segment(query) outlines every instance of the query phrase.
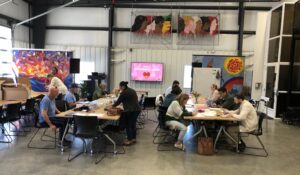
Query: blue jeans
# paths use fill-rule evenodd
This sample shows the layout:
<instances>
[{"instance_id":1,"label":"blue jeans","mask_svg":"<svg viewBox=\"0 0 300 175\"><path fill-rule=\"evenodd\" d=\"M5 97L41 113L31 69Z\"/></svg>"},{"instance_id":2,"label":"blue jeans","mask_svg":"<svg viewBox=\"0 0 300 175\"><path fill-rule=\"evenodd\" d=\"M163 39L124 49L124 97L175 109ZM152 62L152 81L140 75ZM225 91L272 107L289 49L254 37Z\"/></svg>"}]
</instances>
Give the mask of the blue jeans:
<instances>
[{"instance_id":1,"label":"blue jeans","mask_svg":"<svg viewBox=\"0 0 300 175\"><path fill-rule=\"evenodd\" d=\"M61 140L63 136L67 123L67 119L63 118L54 117L50 117L49 119L53 125L54 124L58 129L59 127L59 140ZM47 123L45 122L39 124L43 127L49 127Z\"/></svg>"},{"instance_id":2,"label":"blue jeans","mask_svg":"<svg viewBox=\"0 0 300 175\"><path fill-rule=\"evenodd\" d=\"M136 139L136 125L137 119L140 113L140 111L134 111L130 112L123 112L121 116L122 117L124 118L122 119L121 119L125 127L127 135L127 139L129 140Z\"/></svg>"}]
</instances>

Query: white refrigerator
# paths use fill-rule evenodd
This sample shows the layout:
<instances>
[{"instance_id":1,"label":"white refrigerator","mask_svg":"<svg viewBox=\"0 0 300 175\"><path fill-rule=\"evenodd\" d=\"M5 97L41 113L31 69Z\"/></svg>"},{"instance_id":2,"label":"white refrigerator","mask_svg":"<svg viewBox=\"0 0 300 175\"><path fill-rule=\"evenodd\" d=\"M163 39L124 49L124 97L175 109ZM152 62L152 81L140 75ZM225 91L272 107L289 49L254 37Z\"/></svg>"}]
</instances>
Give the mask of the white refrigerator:
<instances>
[{"instance_id":1,"label":"white refrigerator","mask_svg":"<svg viewBox=\"0 0 300 175\"><path fill-rule=\"evenodd\" d=\"M221 69L219 68L193 68L192 87L192 91L195 91L201 94L201 96L208 97L210 96L211 92L210 88L212 84L216 84L218 87L218 88L220 87L221 77Z\"/></svg>"}]
</instances>

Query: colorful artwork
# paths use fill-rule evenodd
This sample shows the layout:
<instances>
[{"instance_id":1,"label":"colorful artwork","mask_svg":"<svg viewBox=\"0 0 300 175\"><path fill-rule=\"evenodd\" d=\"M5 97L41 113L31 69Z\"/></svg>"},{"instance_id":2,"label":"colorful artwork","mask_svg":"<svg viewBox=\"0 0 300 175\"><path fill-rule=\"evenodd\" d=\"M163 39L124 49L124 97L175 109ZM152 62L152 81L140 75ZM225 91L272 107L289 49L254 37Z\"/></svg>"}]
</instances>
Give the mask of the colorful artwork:
<instances>
[{"instance_id":1,"label":"colorful artwork","mask_svg":"<svg viewBox=\"0 0 300 175\"><path fill-rule=\"evenodd\" d=\"M226 88L231 95L235 94L239 92L242 88L244 80L244 65L245 65L243 57L229 56L216 56L210 55L212 56L194 56L193 58L193 62L200 62L202 63L202 67L221 68L222 72L221 73L221 86Z\"/></svg>"},{"instance_id":2,"label":"colorful artwork","mask_svg":"<svg viewBox=\"0 0 300 175\"><path fill-rule=\"evenodd\" d=\"M131 32L136 33L134 34L151 35L156 35L161 36L170 35L172 31L171 30L171 25L172 17L170 13L169 15L165 16L151 16L137 15L134 20L134 22L131 28Z\"/></svg>"},{"instance_id":3,"label":"colorful artwork","mask_svg":"<svg viewBox=\"0 0 300 175\"><path fill-rule=\"evenodd\" d=\"M73 78L69 75L70 63L70 59L72 52L58 51L31 50L13 50L13 59L19 71L19 75L23 77L29 77L31 84L33 90L40 92L46 91L45 86L47 82L47 75L53 72L53 69L57 69L55 76L61 79L65 83L67 87L71 84Z\"/></svg>"},{"instance_id":4,"label":"colorful artwork","mask_svg":"<svg viewBox=\"0 0 300 175\"><path fill-rule=\"evenodd\" d=\"M184 36L201 36L208 35L213 36L217 34L218 34L219 27L218 16L179 16L178 19L178 34Z\"/></svg>"}]
</instances>

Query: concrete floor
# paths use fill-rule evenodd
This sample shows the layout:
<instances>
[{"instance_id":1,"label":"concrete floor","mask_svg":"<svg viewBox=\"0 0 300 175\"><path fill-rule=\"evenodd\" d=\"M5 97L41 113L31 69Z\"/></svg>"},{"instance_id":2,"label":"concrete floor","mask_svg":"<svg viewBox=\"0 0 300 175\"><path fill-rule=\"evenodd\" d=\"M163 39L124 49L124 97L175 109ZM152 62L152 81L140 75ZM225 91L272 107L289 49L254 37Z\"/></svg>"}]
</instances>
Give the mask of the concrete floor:
<instances>
[{"instance_id":1,"label":"concrete floor","mask_svg":"<svg viewBox=\"0 0 300 175\"><path fill-rule=\"evenodd\" d=\"M216 154L212 156L203 156L199 155L195 152L195 148L186 152L157 152L156 145L152 144L152 134L155 124L148 120L145 129L141 130L138 136L138 143L130 147L126 147L126 154L113 156L109 154L97 165L94 164L94 160L89 154L81 156L71 162L67 162L68 152L61 154L59 149L55 150L34 150L26 148L31 134L26 137L20 137L16 138L13 144L0 144L0 175L23 175L27 174L62 175L93 175L97 174L120 175L151 175L166 174L171 175L182 174L225 175L243 174L252 175L280 175L284 174L289 175L298 175L300 170L299 161L300 163L300 136L299 138L300 127L286 125L277 120L268 120L268 130L266 130L262 139L269 153L269 157L265 158L237 154L228 150L221 150ZM249 144L249 139L245 141Z\"/></svg>"}]
</instances>

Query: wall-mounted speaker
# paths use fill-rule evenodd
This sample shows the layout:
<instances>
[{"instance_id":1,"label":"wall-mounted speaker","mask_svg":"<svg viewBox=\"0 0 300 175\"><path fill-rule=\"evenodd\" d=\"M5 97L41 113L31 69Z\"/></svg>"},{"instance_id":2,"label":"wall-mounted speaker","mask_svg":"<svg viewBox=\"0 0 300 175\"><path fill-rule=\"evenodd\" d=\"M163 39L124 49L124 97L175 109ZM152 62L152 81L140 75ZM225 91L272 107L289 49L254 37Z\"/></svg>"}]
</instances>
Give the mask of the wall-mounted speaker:
<instances>
[{"instance_id":1,"label":"wall-mounted speaker","mask_svg":"<svg viewBox=\"0 0 300 175\"><path fill-rule=\"evenodd\" d=\"M76 58L71 58L70 61L70 73L80 73L80 59Z\"/></svg>"}]
</instances>

